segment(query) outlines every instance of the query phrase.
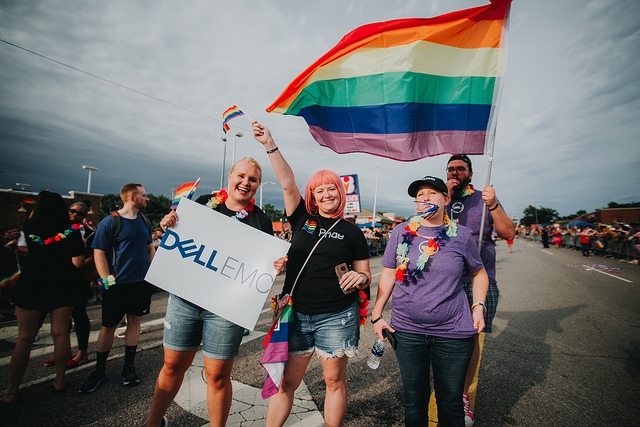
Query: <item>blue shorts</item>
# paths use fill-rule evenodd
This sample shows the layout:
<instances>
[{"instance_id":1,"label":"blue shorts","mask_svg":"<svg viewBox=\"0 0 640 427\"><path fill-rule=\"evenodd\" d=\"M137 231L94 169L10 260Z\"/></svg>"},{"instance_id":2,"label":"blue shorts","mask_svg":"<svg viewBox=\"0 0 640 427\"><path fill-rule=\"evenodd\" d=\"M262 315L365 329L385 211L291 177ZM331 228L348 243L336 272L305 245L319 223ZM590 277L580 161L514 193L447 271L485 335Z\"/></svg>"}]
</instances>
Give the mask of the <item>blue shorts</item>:
<instances>
[{"instance_id":1,"label":"blue shorts","mask_svg":"<svg viewBox=\"0 0 640 427\"><path fill-rule=\"evenodd\" d=\"M163 344L166 349L177 351L188 351L197 350L202 342L203 355L213 359L224 360L234 358L238 353L245 329L221 317L171 294L168 301L164 323L164 333Z\"/></svg>"},{"instance_id":2,"label":"blue shorts","mask_svg":"<svg viewBox=\"0 0 640 427\"><path fill-rule=\"evenodd\" d=\"M485 328L482 332L491 333L492 331L492 322L495 316L497 309L499 297L499 290L497 284L492 284L490 283L486 297L485 304L487 310L484 316L485 324ZM468 299L470 306L476 301L473 301L472 284L468 283L463 285L467 294Z\"/></svg>"},{"instance_id":3,"label":"blue shorts","mask_svg":"<svg viewBox=\"0 0 640 427\"><path fill-rule=\"evenodd\" d=\"M346 309L333 313L309 315L296 312L294 326L289 341L289 353L302 355L311 354L316 350L319 356L326 358L347 356L352 357L358 355L358 344L360 336L359 323L359 314L356 301Z\"/></svg>"}]
</instances>

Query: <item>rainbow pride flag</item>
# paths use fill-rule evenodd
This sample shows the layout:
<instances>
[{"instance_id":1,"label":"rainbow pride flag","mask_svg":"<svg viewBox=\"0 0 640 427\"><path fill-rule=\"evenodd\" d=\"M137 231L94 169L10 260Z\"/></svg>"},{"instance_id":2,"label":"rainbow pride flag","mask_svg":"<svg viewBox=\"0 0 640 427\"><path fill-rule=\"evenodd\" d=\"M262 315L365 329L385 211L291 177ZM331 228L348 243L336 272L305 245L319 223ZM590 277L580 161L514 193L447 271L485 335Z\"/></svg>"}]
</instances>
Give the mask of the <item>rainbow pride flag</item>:
<instances>
[{"instance_id":1,"label":"rainbow pride flag","mask_svg":"<svg viewBox=\"0 0 640 427\"><path fill-rule=\"evenodd\" d=\"M234 105L223 112L222 117L223 125L223 129L224 133L225 133L230 130L228 123L232 118L238 117L245 114L237 105Z\"/></svg>"},{"instance_id":2,"label":"rainbow pride flag","mask_svg":"<svg viewBox=\"0 0 640 427\"><path fill-rule=\"evenodd\" d=\"M279 317L273 324L264 341L265 350L260 360L260 363L267 373L261 394L264 400L276 394L280 388L285 364L288 359L288 350L289 328L293 327L294 315L293 306L290 296Z\"/></svg>"},{"instance_id":3,"label":"rainbow pride flag","mask_svg":"<svg viewBox=\"0 0 640 427\"><path fill-rule=\"evenodd\" d=\"M19 278L21 273L20 263L17 252L12 257L8 254L4 260L2 268L0 271L0 290L13 285L17 282ZM15 262L9 260L11 258L15 258Z\"/></svg>"},{"instance_id":4,"label":"rainbow pride flag","mask_svg":"<svg viewBox=\"0 0 640 427\"><path fill-rule=\"evenodd\" d=\"M266 111L301 116L309 126L310 133L318 143L340 153L363 152L403 161L411 161L440 154L482 154L494 133L503 66L507 21L511 0L492 0L490 5L457 11L431 18L401 19L364 25L345 35L338 44L296 77Z\"/></svg>"},{"instance_id":5,"label":"rainbow pride flag","mask_svg":"<svg viewBox=\"0 0 640 427\"><path fill-rule=\"evenodd\" d=\"M185 197L191 200L196 191L200 181L200 177L194 182L188 182L183 184L176 189L175 197L170 209L174 210L177 209L180 199Z\"/></svg>"}]
</instances>

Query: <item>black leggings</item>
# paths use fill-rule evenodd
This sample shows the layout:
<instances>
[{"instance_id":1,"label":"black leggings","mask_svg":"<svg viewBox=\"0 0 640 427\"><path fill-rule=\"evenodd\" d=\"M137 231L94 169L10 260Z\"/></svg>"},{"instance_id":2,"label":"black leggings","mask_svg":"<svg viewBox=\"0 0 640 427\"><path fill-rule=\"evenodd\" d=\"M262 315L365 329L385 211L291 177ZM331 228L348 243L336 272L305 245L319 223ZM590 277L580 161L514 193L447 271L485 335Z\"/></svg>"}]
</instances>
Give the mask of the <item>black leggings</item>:
<instances>
[{"instance_id":1,"label":"black leggings","mask_svg":"<svg viewBox=\"0 0 640 427\"><path fill-rule=\"evenodd\" d=\"M72 313L72 317L75 324L75 330L76 336L78 343L78 350L88 350L88 345L90 330L90 322L88 316L86 312L86 299L83 299L74 306Z\"/></svg>"}]
</instances>

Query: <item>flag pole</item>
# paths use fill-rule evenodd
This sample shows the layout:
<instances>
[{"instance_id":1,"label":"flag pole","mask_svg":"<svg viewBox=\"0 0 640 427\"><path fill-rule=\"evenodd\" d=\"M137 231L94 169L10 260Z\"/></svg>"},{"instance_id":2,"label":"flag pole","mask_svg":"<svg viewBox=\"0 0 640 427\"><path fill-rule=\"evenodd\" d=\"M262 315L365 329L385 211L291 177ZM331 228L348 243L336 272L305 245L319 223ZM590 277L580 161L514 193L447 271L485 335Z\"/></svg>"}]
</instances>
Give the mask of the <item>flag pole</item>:
<instances>
[{"instance_id":1,"label":"flag pole","mask_svg":"<svg viewBox=\"0 0 640 427\"><path fill-rule=\"evenodd\" d=\"M493 159L493 155L494 153L496 129L494 129L494 132L491 145L490 152L488 159L489 160L488 167L487 177L485 185L486 186L490 185ZM479 232L478 251L481 252L481 250L483 239L483 234L487 209L486 203L483 207L481 218L480 228Z\"/></svg>"},{"instance_id":2,"label":"flag pole","mask_svg":"<svg viewBox=\"0 0 640 427\"><path fill-rule=\"evenodd\" d=\"M191 188L189 192L188 194L187 192L187 197L189 200L193 196L192 192L194 193L198 186L201 178L199 177L194 183Z\"/></svg>"},{"instance_id":3,"label":"flag pole","mask_svg":"<svg viewBox=\"0 0 640 427\"><path fill-rule=\"evenodd\" d=\"M486 182L485 186L491 185L491 177L492 167L497 129L497 117L495 117L495 123L493 127L493 131L490 150L488 160L488 169ZM507 32L510 21L509 17L510 11L510 4L505 14L501 37L501 47L504 47L504 51L506 55ZM487 209L486 204L483 208L479 233L478 251L481 252L483 237L483 233ZM500 80L497 91L497 97L494 93L494 99L500 99L503 86L502 77ZM497 103L496 108L490 115L497 114ZM504 78L504 66L501 74Z\"/></svg>"},{"instance_id":4,"label":"flag pole","mask_svg":"<svg viewBox=\"0 0 640 427\"><path fill-rule=\"evenodd\" d=\"M246 110L242 108L239 104L236 103L235 105L241 110L243 114L247 116L247 118L249 118L252 124L255 120L246 112Z\"/></svg>"},{"instance_id":5,"label":"flag pole","mask_svg":"<svg viewBox=\"0 0 640 427\"><path fill-rule=\"evenodd\" d=\"M378 187L378 185L380 168L379 166L377 167L376 178L375 191L374 196L373 211L372 230L375 230L376 216L377 203Z\"/></svg>"}]
</instances>

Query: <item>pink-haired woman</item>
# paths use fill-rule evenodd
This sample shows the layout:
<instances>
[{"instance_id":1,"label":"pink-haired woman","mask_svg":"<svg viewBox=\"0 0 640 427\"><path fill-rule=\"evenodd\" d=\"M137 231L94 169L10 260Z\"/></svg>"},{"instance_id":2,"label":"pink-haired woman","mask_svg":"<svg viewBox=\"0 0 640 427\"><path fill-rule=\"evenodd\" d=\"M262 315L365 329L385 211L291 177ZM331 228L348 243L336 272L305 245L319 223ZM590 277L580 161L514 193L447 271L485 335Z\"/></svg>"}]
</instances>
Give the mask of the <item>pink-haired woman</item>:
<instances>
[{"instance_id":1,"label":"pink-haired woman","mask_svg":"<svg viewBox=\"0 0 640 427\"><path fill-rule=\"evenodd\" d=\"M292 294L295 318L289 341L289 358L285 365L283 379L278 393L270 398L266 426L282 426L290 415L295 391L300 384L313 353L317 353L322 363L326 390L324 413L326 426L337 426L342 424L346 412L347 402L346 370L348 358L358 354L359 326L358 291L368 287L371 280L368 249L363 233L354 225L342 220L346 199L344 186L338 175L328 170L320 170L312 176L306 186L303 198L299 191L291 168L276 145L268 128L254 121L253 126L254 138L263 145L276 175L284 191L285 213L292 226L292 239L288 257L287 272L283 292L289 293L295 281L295 290ZM339 278L335 269L342 264L347 264L346 273Z\"/></svg>"}]
</instances>

